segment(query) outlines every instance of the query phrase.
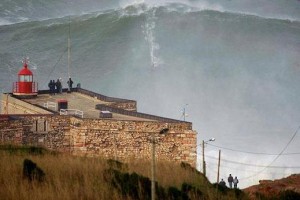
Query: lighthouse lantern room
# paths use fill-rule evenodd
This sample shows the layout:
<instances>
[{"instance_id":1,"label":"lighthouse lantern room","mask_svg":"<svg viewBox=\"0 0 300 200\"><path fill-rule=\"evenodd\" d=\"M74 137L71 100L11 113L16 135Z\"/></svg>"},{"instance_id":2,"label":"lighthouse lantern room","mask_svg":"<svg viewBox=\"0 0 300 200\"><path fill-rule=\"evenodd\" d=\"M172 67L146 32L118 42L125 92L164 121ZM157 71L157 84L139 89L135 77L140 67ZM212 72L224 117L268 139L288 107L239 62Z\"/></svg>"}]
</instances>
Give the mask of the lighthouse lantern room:
<instances>
[{"instance_id":1,"label":"lighthouse lantern room","mask_svg":"<svg viewBox=\"0 0 300 200\"><path fill-rule=\"evenodd\" d=\"M13 83L13 95L19 96L22 97L32 97L37 96L38 89L37 84L36 82L33 82L33 74L28 68L27 60L25 60L24 63L23 68L19 71L18 76L18 81Z\"/></svg>"}]
</instances>

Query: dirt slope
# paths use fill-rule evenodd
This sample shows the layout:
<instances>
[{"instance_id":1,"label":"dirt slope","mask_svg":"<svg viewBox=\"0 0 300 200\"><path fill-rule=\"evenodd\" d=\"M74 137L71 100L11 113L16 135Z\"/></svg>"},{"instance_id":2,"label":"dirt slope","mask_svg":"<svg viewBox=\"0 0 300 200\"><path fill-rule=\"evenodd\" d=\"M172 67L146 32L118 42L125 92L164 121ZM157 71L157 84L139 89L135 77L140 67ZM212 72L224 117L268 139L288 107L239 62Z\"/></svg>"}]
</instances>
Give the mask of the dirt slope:
<instances>
[{"instance_id":1,"label":"dirt slope","mask_svg":"<svg viewBox=\"0 0 300 200\"><path fill-rule=\"evenodd\" d=\"M256 197L260 196L263 196L269 198L275 197L279 197L282 192L288 191L292 191L300 194L300 174L294 174L292 175L282 179L274 180L260 180L258 185L251 186L243 190L245 192L249 195L250 199L259 199Z\"/></svg>"}]
</instances>

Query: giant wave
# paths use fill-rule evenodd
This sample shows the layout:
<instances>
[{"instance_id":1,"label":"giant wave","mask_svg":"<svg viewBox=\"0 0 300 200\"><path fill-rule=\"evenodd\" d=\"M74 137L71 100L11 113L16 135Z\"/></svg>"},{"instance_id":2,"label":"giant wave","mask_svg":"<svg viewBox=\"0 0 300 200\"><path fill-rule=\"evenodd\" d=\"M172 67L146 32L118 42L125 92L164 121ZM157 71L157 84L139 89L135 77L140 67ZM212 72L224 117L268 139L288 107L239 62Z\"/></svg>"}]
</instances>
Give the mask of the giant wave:
<instances>
[{"instance_id":1,"label":"giant wave","mask_svg":"<svg viewBox=\"0 0 300 200\"><path fill-rule=\"evenodd\" d=\"M78 15L87 14L93 12L101 12L110 9L114 9L116 10L138 5L145 5L148 7L158 7L163 6L172 9L176 8L177 9L182 8L188 11L212 10L222 12L226 12L250 15L253 15L265 18L281 19L293 21L300 21L300 16L299 12L300 8L300 3L296 0L292 0L288 2L283 2L279 0L266 3L262 2L259 0L234 0L226 1L216 0L212 1L202 0L153 0L100 0L102 1L88 0L83 1L77 0L54 0L50 2L43 0L30 0L26 1L16 0L11 0L0 3L0 25L10 24L28 21L32 21L58 18L70 15Z\"/></svg>"},{"instance_id":2,"label":"giant wave","mask_svg":"<svg viewBox=\"0 0 300 200\"><path fill-rule=\"evenodd\" d=\"M141 3L127 5L121 8L112 6L107 9L95 9L84 14L75 12L68 16L28 17L27 21L0 26L0 58L1 62L0 87L1 91L9 91L19 69L23 57L29 56L30 64L41 89L46 89L48 80L60 77L67 80L67 57L66 53L68 32L70 24L72 46L71 73L75 82L80 82L84 88L108 95L136 99L141 111L169 117L178 118L182 115L181 110L183 105L189 104L187 111L189 115L188 120L193 122L195 128L199 133L199 140L215 136L217 144L235 149L275 153L281 151L276 148L283 147L289 137L299 125L300 117L299 111L300 93L299 89L300 79L300 23L296 21L268 18L231 12L221 7L209 5L200 9L192 5L198 1L189 1L191 5L186 3L149 6L149 4ZM229 160L236 158L241 162L249 163L254 161L259 165L267 165L273 157L253 156L224 151L222 157ZM225 178L230 173L235 174L242 178L252 174L256 169L227 164L227 168L223 168L221 177ZM279 177L295 171L288 168L284 169L270 169L259 175L258 178L272 178ZM297 165L297 157L281 157L274 165ZM208 155L214 157L218 151L208 146L206 150ZM288 150L294 153L298 148L297 143L292 143ZM253 184L253 179L241 180L242 186ZM209 168L216 167L213 160L208 160ZM214 180L214 173L208 170L208 176Z\"/></svg>"}]
</instances>

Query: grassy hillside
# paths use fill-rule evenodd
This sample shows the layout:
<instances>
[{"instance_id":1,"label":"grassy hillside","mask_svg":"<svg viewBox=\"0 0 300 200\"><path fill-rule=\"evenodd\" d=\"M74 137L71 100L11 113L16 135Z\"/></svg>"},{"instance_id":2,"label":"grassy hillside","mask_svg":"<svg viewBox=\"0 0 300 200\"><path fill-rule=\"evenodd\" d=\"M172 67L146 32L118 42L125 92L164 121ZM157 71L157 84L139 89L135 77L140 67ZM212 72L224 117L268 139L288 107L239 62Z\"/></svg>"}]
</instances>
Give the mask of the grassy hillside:
<instances>
[{"instance_id":1,"label":"grassy hillside","mask_svg":"<svg viewBox=\"0 0 300 200\"><path fill-rule=\"evenodd\" d=\"M0 146L0 199L20 199L24 200L61 199L67 200L82 199L150 199L151 189L151 183L149 178L151 174L151 165L150 161L134 160L125 164L118 161L103 159L104 158L78 157L47 151L41 148L8 146ZM218 187L218 192L214 185L210 184L206 178L200 173L186 164L177 164L169 162L158 162L156 175L157 181L157 187L156 191L157 199L218 199L222 200L243 199L247 199L244 193L239 190L231 190ZM30 181L23 177L23 163L26 158L36 163L39 168L45 173L45 177L43 181Z\"/></svg>"}]
</instances>

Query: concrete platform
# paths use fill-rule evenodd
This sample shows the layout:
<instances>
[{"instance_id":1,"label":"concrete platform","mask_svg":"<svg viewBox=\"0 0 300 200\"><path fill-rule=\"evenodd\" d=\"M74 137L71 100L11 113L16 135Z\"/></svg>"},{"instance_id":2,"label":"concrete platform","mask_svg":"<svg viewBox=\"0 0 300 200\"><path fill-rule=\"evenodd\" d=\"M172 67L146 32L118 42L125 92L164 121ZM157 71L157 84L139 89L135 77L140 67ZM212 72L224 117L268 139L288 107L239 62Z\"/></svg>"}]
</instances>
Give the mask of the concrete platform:
<instances>
[{"instance_id":1,"label":"concrete platform","mask_svg":"<svg viewBox=\"0 0 300 200\"><path fill-rule=\"evenodd\" d=\"M67 100L68 102L68 109L74 109L78 110L83 111L83 118L92 118L99 119L100 112L101 111L94 108L98 104L104 104L108 105L109 103L100 100L81 93L75 92L71 92L73 93L65 93L52 95L48 94L39 94L36 98L30 99L22 99L25 101L32 104L42 106L40 107L45 107L46 104L56 104L56 107L59 100ZM145 121L156 121L143 118L136 117L114 113L112 119L117 120L124 120ZM50 106L48 109L58 112L57 108L58 107L55 108Z\"/></svg>"}]
</instances>

